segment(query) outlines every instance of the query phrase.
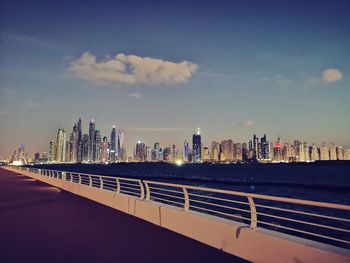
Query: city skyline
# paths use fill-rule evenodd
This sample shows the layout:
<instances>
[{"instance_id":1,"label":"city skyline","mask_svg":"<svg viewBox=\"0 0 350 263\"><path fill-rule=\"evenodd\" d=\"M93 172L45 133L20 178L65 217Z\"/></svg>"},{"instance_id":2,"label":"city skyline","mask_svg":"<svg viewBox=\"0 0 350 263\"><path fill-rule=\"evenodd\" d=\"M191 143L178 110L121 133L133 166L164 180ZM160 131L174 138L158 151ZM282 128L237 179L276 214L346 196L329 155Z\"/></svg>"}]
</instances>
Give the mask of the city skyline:
<instances>
[{"instance_id":1,"label":"city skyline","mask_svg":"<svg viewBox=\"0 0 350 263\"><path fill-rule=\"evenodd\" d=\"M129 147L141 139L149 144L159 142L163 145L182 145L185 140L190 141L194 128L200 127L203 134L203 143L209 147L212 140L220 141L225 138L231 138L237 141L247 142L253 134L267 134L271 140L280 136L291 141L295 139L320 144L324 141L337 143L346 147L350 146L349 91L350 61L350 19L348 15L349 1L320 1L316 4L299 1L284 3L276 1L216 1L178 1L170 3L166 1L130 2L107 1L102 5L93 1L82 1L54 3L47 1L1 1L0 80L0 158L8 156L22 143L33 152L44 152L57 128L62 127L70 131L72 124L80 117L84 120L96 119L102 136L110 136L111 126L122 127L126 133L125 144Z\"/></svg>"},{"instance_id":2,"label":"city skyline","mask_svg":"<svg viewBox=\"0 0 350 263\"><path fill-rule=\"evenodd\" d=\"M350 160L350 148L333 142L323 142L319 145L314 142L308 142L295 138L291 140L281 138L279 135L277 139L267 137L266 132L261 138L254 133L248 141L238 141L228 137L217 140L211 140L210 144L204 144L200 128L196 128L192 135L192 144L186 138L181 146L171 143L167 145L163 144L158 141L146 142L141 139L128 147L125 142L125 129L112 126L109 138L100 131L93 118L88 123L88 129L85 134L82 121L80 117L70 131L63 128L57 128L56 133L49 142L48 151L34 152L34 160L31 154L25 151L25 145L21 144L18 150L4 160L16 163L21 160L25 163L29 162L52 163L95 163L140 162L163 161L172 163L183 162L187 163L216 162L278 162L305 162L323 160Z\"/></svg>"}]
</instances>

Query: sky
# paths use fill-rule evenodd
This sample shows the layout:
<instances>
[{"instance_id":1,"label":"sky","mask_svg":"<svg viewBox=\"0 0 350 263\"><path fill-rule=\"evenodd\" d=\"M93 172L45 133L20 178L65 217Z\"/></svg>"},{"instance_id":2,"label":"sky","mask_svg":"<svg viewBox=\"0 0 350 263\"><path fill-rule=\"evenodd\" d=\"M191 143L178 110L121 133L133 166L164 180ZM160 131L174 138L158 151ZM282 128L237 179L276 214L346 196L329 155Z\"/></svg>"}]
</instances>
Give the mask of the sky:
<instances>
[{"instance_id":1,"label":"sky","mask_svg":"<svg viewBox=\"0 0 350 263\"><path fill-rule=\"evenodd\" d=\"M0 159L6 157L23 143L29 153L47 151L50 140L54 138L56 129L62 127L69 133L77 119L82 117L84 133L88 131L88 122L93 117L102 134L110 138L111 126L124 129L127 149L129 156L138 139L150 146L159 141L164 146L175 144L180 148L186 138L189 142L195 129L200 126L204 144L209 146L212 140L219 141L230 138L237 142L247 142L255 132L259 137L266 133L269 140L275 141L279 135L284 141L298 139L309 143L326 141L350 147L350 1L344 1L177 1L31 1L1 0L0 8Z\"/></svg>"}]
</instances>

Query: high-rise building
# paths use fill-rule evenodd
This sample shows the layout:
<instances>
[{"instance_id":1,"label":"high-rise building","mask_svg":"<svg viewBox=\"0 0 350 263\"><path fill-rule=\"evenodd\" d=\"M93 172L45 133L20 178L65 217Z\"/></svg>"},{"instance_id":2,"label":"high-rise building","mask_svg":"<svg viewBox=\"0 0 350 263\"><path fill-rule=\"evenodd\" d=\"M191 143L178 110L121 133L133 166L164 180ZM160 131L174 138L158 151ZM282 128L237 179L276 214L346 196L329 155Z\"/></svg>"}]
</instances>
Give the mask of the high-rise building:
<instances>
[{"instance_id":1,"label":"high-rise building","mask_svg":"<svg viewBox=\"0 0 350 263\"><path fill-rule=\"evenodd\" d=\"M242 145L240 143L236 143L235 145L234 143L234 161L239 162L241 162L243 159L242 149Z\"/></svg>"},{"instance_id":2,"label":"high-rise building","mask_svg":"<svg viewBox=\"0 0 350 263\"><path fill-rule=\"evenodd\" d=\"M244 143L242 145L242 159L243 161L247 161L248 159L248 150L247 145L248 144Z\"/></svg>"},{"instance_id":3,"label":"high-rise building","mask_svg":"<svg viewBox=\"0 0 350 263\"><path fill-rule=\"evenodd\" d=\"M311 161L317 161L321 158L319 158L318 148L316 144L314 142L311 147Z\"/></svg>"},{"instance_id":4,"label":"high-rise building","mask_svg":"<svg viewBox=\"0 0 350 263\"><path fill-rule=\"evenodd\" d=\"M189 156L190 152L189 144L187 140L185 140L184 143L184 160L186 163L190 162Z\"/></svg>"},{"instance_id":5,"label":"high-rise building","mask_svg":"<svg viewBox=\"0 0 350 263\"><path fill-rule=\"evenodd\" d=\"M106 136L104 136L102 141L101 150L101 161L104 163L108 162L108 141Z\"/></svg>"},{"instance_id":6,"label":"high-rise building","mask_svg":"<svg viewBox=\"0 0 350 263\"><path fill-rule=\"evenodd\" d=\"M82 138L82 161L85 162L89 162L89 134L84 134Z\"/></svg>"},{"instance_id":7,"label":"high-rise building","mask_svg":"<svg viewBox=\"0 0 350 263\"><path fill-rule=\"evenodd\" d=\"M205 162L210 161L211 157L210 159L210 153L208 148L206 147L201 148L203 149L202 156L202 160Z\"/></svg>"},{"instance_id":8,"label":"high-rise building","mask_svg":"<svg viewBox=\"0 0 350 263\"><path fill-rule=\"evenodd\" d=\"M330 143L329 146L329 152L330 160L337 160L337 158L336 147L334 143Z\"/></svg>"},{"instance_id":9,"label":"high-rise building","mask_svg":"<svg viewBox=\"0 0 350 263\"><path fill-rule=\"evenodd\" d=\"M93 157L93 161L96 162L100 162L101 160L101 136L100 131L96 129L95 131L94 140Z\"/></svg>"},{"instance_id":10,"label":"high-rise building","mask_svg":"<svg viewBox=\"0 0 350 263\"><path fill-rule=\"evenodd\" d=\"M350 160L350 148L346 148L344 149L343 150L343 160Z\"/></svg>"},{"instance_id":11,"label":"high-rise building","mask_svg":"<svg viewBox=\"0 0 350 263\"><path fill-rule=\"evenodd\" d=\"M49 152L48 161L51 162L55 161L56 160L55 151L56 153L55 146L55 141L53 140L51 140L49 144Z\"/></svg>"},{"instance_id":12,"label":"high-rise building","mask_svg":"<svg viewBox=\"0 0 350 263\"><path fill-rule=\"evenodd\" d=\"M154 153L154 161L159 161L160 159L159 152L160 146L159 142L155 142L157 143L154 143L154 149L153 147Z\"/></svg>"},{"instance_id":13,"label":"high-rise building","mask_svg":"<svg viewBox=\"0 0 350 263\"><path fill-rule=\"evenodd\" d=\"M95 123L93 118L92 118L89 124L89 136L88 153L88 161L91 162L93 161L93 151L94 147L95 129Z\"/></svg>"},{"instance_id":14,"label":"high-rise building","mask_svg":"<svg viewBox=\"0 0 350 263\"><path fill-rule=\"evenodd\" d=\"M253 138L253 159L256 160L260 159L259 144L259 139L254 133Z\"/></svg>"},{"instance_id":15,"label":"high-rise building","mask_svg":"<svg viewBox=\"0 0 350 263\"><path fill-rule=\"evenodd\" d=\"M66 134L64 130L64 129L59 128L57 131L56 137L55 152L55 161L60 162L64 162L66 158L65 159L66 151Z\"/></svg>"},{"instance_id":16,"label":"high-rise building","mask_svg":"<svg viewBox=\"0 0 350 263\"><path fill-rule=\"evenodd\" d=\"M229 140L225 140L221 141L220 150L220 161L225 162L229 162L233 161L233 142L230 138Z\"/></svg>"},{"instance_id":17,"label":"high-rise building","mask_svg":"<svg viewBox=\"0 0 350 263\"><path fill-rule=\"evenodd\" d=\"M77 124L78 131L77 142L77 155L76 153L77 158L77 162L82 162L82 122L80 117Z\"/></svg>"},{"instance_id":18,"label":"high-rise building","mask_svg":"<svg viewBox=\"0 0 350 263\"><path fill-rule=\"evenodd\" d=\"M220 148L220 144L215 141L214 140L211 144L211 160L215 162L219 161Z\"/></svg>"},{"instance_id":19,"label":"high-rise building","mask_svg":"<svg viewBox=\"0 0 350 263\"><path fill-rule=\"evenodd\" d=\"M135 148L135 153L134 160L140 162L145 162L147 157L147 148L144 142L142 141L138 141Z\"/></svg>"},{"instance_id":20,"label":"high-rise building","mask_svg":"<svg viewBox=\"0 0 350 263\"><path fill-rule=\"evenodd\" d=\"M344 160L343 150L342 146L337 146L336 150L337 154L337 159L340 160Z\"/></svg>"},{"instance_id":21,"label":"high-rise building","mask_svg":"<svg viewBox=\"0 0 350 263\"><path fill-rule=\"evenodd\" d=\"M116 161L117 151L117 146L116 142L117 144L116 137L116 128L114 125L112 128L111 135L111 139L110 158L111 162L115 162Z\"/></svg>"},{"instance_id":22,"label":"high-rise building","mask_svg":"<svg viewBox=\"0 0 350 263\"><path fill-rule=\"evenodd\" d=\"M126 152L125 141L125 134L123 129L119 129L118 132L118 157L119 161L126 162L127 160Z\"/></svg>"},{"instance_id":23,"label":"high-rise building","mask_svg":"<svg viewBox=\"0 0 350 263\"><path fill-rule=\"evenodd\" d=\"M192 139L192 143L193 151L192 149L193 155L193 162L198 163L199 161L200 163L202 159L201 156L201 146L202 148L201 138L200 129L198 128L196 132L193 134Z\"/></svg>"},{"instance_id":24,"label":"high-rise building","mask_svg":"<svg viewBox=\"0 0 350 263\"><path fill-rule=\"evenodd\" d=\"M324 142L321 144L320 151L320 160L328 160L326 161L330 160L329 152L329 148L326 142Z\"/></svg>"}]
</instances>

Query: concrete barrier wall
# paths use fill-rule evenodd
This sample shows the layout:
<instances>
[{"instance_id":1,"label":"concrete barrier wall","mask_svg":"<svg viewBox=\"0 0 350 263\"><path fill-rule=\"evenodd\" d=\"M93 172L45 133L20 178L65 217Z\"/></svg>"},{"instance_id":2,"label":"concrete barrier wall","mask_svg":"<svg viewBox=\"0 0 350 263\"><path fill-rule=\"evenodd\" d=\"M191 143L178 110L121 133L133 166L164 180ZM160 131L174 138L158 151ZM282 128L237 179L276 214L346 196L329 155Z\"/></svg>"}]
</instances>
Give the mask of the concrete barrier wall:
<instances>
[{"instance_id":1,"label":"concrete barrier wall","mask_svg":"<svg viewBox=\"0 0 350 263\"><path fill-rule=\"evenodd\" d=\"M29 172L17 170L8 166L6 169L14 171L70 192L87 198L121 211L138 217L152 223L184 235L221 250L254 262L316 262L321 263L350 262L350 251L332 246L264 229L250 229L247 225L192 211L186 211L183 209L151 201L145 201L138 198L100 189L43 176Z\"/></svg>"}]
</instances>

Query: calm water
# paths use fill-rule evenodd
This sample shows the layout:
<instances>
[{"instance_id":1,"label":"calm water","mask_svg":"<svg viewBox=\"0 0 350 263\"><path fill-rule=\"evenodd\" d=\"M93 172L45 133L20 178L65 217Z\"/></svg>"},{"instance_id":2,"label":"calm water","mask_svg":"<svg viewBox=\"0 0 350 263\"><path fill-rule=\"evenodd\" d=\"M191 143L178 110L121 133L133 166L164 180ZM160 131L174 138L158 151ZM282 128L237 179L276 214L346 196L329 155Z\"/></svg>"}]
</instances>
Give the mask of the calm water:
<instances>
[{"instance_id":1,"label":"calm water","mask_svg":"<svg viewBox=\"0 0 350 263\"><path fill-rule=\"evenodd\" d=\"M329 202L346 204L350 204L350 162L349 161L338 162L287 164L233 164L229 165L209 164L191 164L179 166L162 163L133 163L108 165L80 164L41 165L37 167L67 171L133 178L146 178L149 180L164 181L176 183L196 185L263 194Z\"/></svg>"}]
</instances>

